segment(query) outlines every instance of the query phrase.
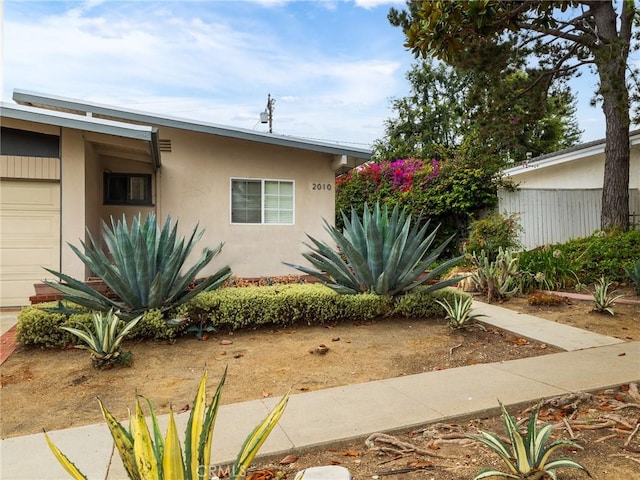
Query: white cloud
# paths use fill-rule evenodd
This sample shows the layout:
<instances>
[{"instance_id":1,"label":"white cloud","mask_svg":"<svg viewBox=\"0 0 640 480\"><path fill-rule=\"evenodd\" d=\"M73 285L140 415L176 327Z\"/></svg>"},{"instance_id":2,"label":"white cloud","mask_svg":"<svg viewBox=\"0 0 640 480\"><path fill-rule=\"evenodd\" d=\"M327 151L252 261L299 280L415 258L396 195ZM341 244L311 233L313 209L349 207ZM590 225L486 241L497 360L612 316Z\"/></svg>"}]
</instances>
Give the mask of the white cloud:
<instances>
[{"instance_id":1,"label":"white cloud","mask_svg":"<svg viewBox=\"0 0 640 480\"><path fill-rule=\"evenodd\" d=\"M280 133L310 137L317 134L325 138L369 144L381 134L388 98L403 88L404 69L400 60L389 60L389 55L365 58L347 48L339 57L325 53L313 38L286 37L277 25L264 29L268 22L253 18L231 21L223 15L212 15L205 11L178 11L173 4L139 3L124 3L122 10L98 1L72 5L73 9L50 14L35 21L29 16L5 21L5 95L10 97L12 89L18 88L137 109L250 128L263 128L256 124L259 112L263 110L267 93L272 93L276 99L275 128Z\"/></svg>"},{"instance_id":2,"label":"white cloud","mask_svg":"<svg viewBox=\"0 0 640 480\"><path fill-rule=\"evenodd\" d=\"M406 6L406 1L402 0L354 0L355 5L362 8L366 9L370 9L382 6Z\"/></svg>"}]
</instances>

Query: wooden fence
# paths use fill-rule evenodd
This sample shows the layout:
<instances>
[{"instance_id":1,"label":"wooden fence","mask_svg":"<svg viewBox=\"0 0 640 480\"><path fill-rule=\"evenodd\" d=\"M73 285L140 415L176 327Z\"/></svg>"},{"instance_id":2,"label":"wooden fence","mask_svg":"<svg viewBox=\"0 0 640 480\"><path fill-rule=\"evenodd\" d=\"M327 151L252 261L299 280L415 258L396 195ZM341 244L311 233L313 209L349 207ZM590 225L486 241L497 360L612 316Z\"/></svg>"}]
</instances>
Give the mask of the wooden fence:
<instances>
[{"instance_id":1,"label":"wooden fence","mask_svg":"<svg viewBox=\"0 0 640 480\"><path fill-rule=\"evenodd\" d=\"M519 220L524 230L520 238L524 247L528 249L542 245L563 242L573 238L588 236L600 229L601 219L602 189L569 190L557 189L522 189L513 192L502 190L498 192L500 213L508 215L514 213L519 215ZM630 221L635 228L640 228L640 189L630 189Z\"/></svg>"}]
</instances>

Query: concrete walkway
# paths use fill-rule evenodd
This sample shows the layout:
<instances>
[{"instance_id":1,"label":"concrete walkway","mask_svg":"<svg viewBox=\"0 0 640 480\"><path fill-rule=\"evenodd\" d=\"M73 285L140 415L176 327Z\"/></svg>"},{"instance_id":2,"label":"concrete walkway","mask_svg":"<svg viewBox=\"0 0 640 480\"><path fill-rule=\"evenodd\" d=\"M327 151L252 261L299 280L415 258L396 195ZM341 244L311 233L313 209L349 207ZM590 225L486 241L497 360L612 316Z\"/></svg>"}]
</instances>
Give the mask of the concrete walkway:
<instances>
[{"instance_id":1,"label":"concrete walkway","mask_svg":"<svg viewBox=\"0 0 640 480\"><path fill-rule=\"evenodd\" d=\"M486 315L481 321L566 350L560 353L524 359L443 370L293 395L281 420L261 450L261 455L281 455L305 448L361 438L373 433L404 430L432 422L498 410L498 399L507 406L538 401L542 398L578 391L591 391L640 380L640 342L627 342L515 312L498 306L475 302L475 311ZM100 424L50 432L52 439L71 460L91 479L122 479L126 477L117 453L112 458L112 440L105 425ZM4 480L25 479L63 479L68 477L49 450L42 434L0 440L0 478ZM265 417L279 398L266 399L222 406L219 411L213 443L213 460L218 464L231 464L247 434ZM183 432L189 413L177 414L179 431ZM166 420L164 415L160 420L164 427Z\"/></svg>"}]
</instances>

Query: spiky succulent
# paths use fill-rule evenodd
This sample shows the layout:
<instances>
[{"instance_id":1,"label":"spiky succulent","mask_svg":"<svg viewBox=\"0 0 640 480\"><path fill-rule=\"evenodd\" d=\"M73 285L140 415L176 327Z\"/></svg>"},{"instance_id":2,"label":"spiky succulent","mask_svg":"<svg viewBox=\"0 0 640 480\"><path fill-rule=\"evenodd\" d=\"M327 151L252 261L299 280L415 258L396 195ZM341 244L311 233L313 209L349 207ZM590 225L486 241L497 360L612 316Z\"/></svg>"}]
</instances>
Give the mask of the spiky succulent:
<instances>
[{"instance_id":1,"label":"spiky succulent","mask_svg":"<svg viewBox=\"0 0 640 480\"><path fill-rule=\"evenodd\" d=\"M508 473L493 469L486 469L477 474L474 480L496 477L515 479L540 480L546 478L557 479L556 470L560 468L575 468L583 471L590 477L592 476L583 465L576 461L569 458L559 458L551 460L551 456L558 448L567 447L582 450L581 446L570 440L561 439L547 444L553 429L551 424L537 425L539 405L535 406L528 420L526 436L523 438L516 421L507 411L504 405L500 403L504 427L510 442L509 446L496 433L481 431L479 435L468 435L473 439L485 445L498 455L508 469Z\"/></svg>"},{"instance_id":2,"label":"spiky succulent","mask_svg":"<svg viewBox=\"0 0 640 480\"><path fill-rule=\"evenodd\" d=\"M420 215L414 223L406 208L400 210L397 204L390 215L386 205L382 208L377 202L372 211L365 205L362 221L353 207L350 221L342 211L344 226L343 233L325 220L323 226L337 246L336 250L324 242L307 235L314 246L305 243L312 251L303 255L316 269L284 262L289 266L313 276L337 292L349 294L369 292L384 295L394 295L401 294L439 277L441 273L460 261L462 256L448 260L429 272L427 268L433 264L453 237L450 237L435 249L431 249L437 229L429 233L429 220L423 223ZM459 281L462 277L458 277L432 284L427 288L432 291L451 285Z\"/></svg>"},{"instance_id":3,"label":"spiky succulent","mask_svg":"<svg viewBox=\"0 0 640 480\"><path fill-rule=\"evenodd\" d=\"M196 480L208 477L211 465L211 450L214 427L226 374L226 370L210 403L206 406L206 388L207 372L205 371L200 382L187 423L183 448L180 441L173 412L170 413L166 437L163 438L151 401L146 400L150 413L153 432L149 431L143 410L140 403L140 396L136 397L135 412L130 414L128 429L115 419L99 399L99 404L129 478L136 480ZM248 435L237 456L229 475L230 480L239 480L245 478L247 469L284 412L289 397L287 393L276 405L262 422ZM59 462L73 479L82 480L87 478L58 448L45 432L46 441Z\"/></svg>"},{"instance_id":4,"label":"spiky succulent","mask_svg":"<svg viewBox=\"0 0 640 480\"><path fill-rule=\"evenodd\" d=\"M473 299L469 296L464 297L460 296L456 296L452 305L446 298L444 301L436 300L436 302L442 306L445 311L448 322L448 326L453 330L461 329L471 324L477 318L481 316L487 316L483 314L473 314L472 309ZM483 328L485 328L479 324L475 324Z\"/></svg>"},{"instance_id":5,"label":"spiky succulent","mask_svg":"<svg viewBox=\"0 0 640 480\"><path fill-rule=\"evenodd\" d=\"M119 361L122 354L121 348L121 344L126 335L130 332L142 317L142 314L128 322L122 321L112 309L108 312L92 312L93 330L88 327L78 328L62 326L60 328L71 333L80 339L83 343L75 346L76 348L85 349L91 353L91 358L95 367L100 368L105 367Z\"/></svg>"},{"instance_id":6,"label":"spiky succulent","mask_svg":"<svg viewBox=\"0 0 640 480\"><path fill-rule=\"evenodd\" d=\"M614 306L616 301L625 295L621 294L614 294L615 290L609 290L613 283L602 277L596 281L594 288L594 292L592 293L594 302L594 310L603 313L605 312L614 315Z\"/></svg>"},{"instance_id":7,"label":"spiky succulent","mask_svg":"<svg viewBox=\"0 0 640 480\"><path fill-rule=\"evenodd\" d=\"M178 221L172 228L169 216L161 230L158 225L155 214L151 212L143 223L139 215L133 218L130 230L124 215L121 221L116 222L111 218L111 228L103 221L103 239L109 254L104 252L87 228L89 243L81 242L84 252L73 245L69 246L94 275L100 278L117 298L107 297L82 282L62 273L46 269L59 278L61 282L44 281L45 283L60 291L65 299L92 310L105 311L116 309L123 318L132 318L151 309L159 309L162 313L185 302L200 292L218 287L231 275L230 267L226 266L206 278L192 289L189 288L200 271L221 251L222 243L214 249L205 248L200 259L182 274L186 261L194 246L204 232L196 225L187 241L177 233Z\"/></svg>"}]
</instances>

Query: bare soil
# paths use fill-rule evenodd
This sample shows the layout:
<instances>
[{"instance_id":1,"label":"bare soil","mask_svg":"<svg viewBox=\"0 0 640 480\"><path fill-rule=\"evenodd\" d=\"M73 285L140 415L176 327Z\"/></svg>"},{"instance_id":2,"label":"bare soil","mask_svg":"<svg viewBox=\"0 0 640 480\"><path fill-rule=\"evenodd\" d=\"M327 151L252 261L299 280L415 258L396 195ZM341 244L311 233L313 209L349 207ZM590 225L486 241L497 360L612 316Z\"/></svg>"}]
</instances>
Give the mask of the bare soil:
<instances>
[{"instance_id":1,"label":"bare soil","mask_svg":"<svg viewBox=\"0 0 640 480\"><path fill-rule=\"evenodd\" d=\"M291 388L295 393L472 364L493 362L558 352L555 348L490 327L485 331L475 328L451 332L443 319L409 319L396 318L357 324L341 324L325 327L300 325L286 329L260 329L237 332L217 332L202 342L192 337L180 338L174 343L147 341L126 344L123 349L133 351L133 367L95 370L86 351L74 349L48 350L19 347L0 367L0 437L4 438L94 423L102 421L96 400L98 396L116 416L124 418L137 392L147 396L160 413L190 405L204 367L210 371L210 390L217 386L217 378L229 367L222 403L232 403L283 394ZM297 461L291 465L263 464L264 468L289 474L308 466L338 463L347 466L355 478L400 478L411 472L412 478L447 479L471 479L481 466L495 464L496 460L479 446L456 443L427 446L432 439L404 431L399 439L424 446L426 450L454 457L445 461L418 454L403 454L396 459L376 446L367 449L362 441L309 452L301 452ZM528 305L526 296L504 302L504 307L630 341L640 339L640 305L617 303L614 316L594 313L590 302L567 299L557 306L535 307ZM596 479L637 478L640 447L638 433L623 450L622 445L631 432L618 422L614 428L573 432L586 450L570 454L587 465ZM461 421L454 428L467 431L479 428L501 432L499 416ZM612 411L600 408L608 397L623 399L624 391L619 391L580 407L576 416L593 416ZM640 407L630 407L616 412L633 428L640 419ZM561 478L583 478L569 470ZM629 288L623 290L631 299L640 300ZM321 344L329 349L325 354L317 353ZM567 432L558 430L558 435L568 439ZM402 468L404 473L387 473Z\"/></svg>"}]
</instances>

